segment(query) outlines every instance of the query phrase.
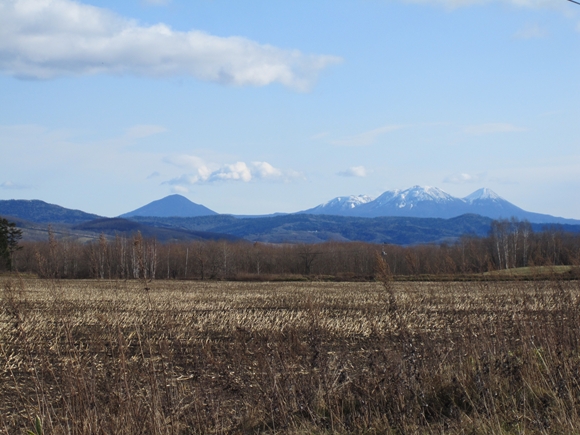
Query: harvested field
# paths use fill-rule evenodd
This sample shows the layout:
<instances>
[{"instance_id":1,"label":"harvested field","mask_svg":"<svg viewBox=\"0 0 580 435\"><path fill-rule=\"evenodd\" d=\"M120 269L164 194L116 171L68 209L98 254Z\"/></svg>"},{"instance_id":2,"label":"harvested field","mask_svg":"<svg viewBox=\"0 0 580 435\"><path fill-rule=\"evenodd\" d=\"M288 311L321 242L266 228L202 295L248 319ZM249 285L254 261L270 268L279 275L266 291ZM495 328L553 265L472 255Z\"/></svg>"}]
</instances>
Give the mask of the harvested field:
<instances>
[{"instance_id":1,"label":"harvested field","mask_svg":"<svg viewBox=\"0 0 580 435\"><path fill-rule=\"evenodd\" d=\"M153 281L146 284L136 281L70 281L0 278L2 301L0 313L0 434L33 432L37 415L46 434L349 433L448 433L453 434L580 433L580 286L578 281L329 283L325 282L262 283L182 281Z\"/></svg>"}]
</instances>

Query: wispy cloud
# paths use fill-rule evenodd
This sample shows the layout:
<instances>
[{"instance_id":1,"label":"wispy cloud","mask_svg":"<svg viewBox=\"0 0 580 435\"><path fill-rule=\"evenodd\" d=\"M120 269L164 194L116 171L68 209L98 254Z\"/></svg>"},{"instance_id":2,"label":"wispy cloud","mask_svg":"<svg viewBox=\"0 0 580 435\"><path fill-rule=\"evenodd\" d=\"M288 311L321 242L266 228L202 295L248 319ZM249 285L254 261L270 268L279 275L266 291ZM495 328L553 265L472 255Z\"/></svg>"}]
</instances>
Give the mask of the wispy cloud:
<instances>
[{"instance_id":1,"label":"wispy cloud","mask_svg":"<svg viewBox=\"0 0 580 435\"><path fill-rule=\"evenodd\" d=\"M167 163L181 168L192 169L198 169L206 166L205 162L202 158L192 155L181 154L179 155L174 155L166 156L163 160Z\"/></svg>"},{"instance_id":2,"label":"wispy cloud","mask_svg":"<svg viewBox=\"0 0 580 435\"><path fill-rule=\"evenodd\" d=\"M349 177L366 177L367 175L367 171L365 167L363 166L356 166L346 169L348 170L338 172L339 177L340 176Z\"/></svg>"},{"instance_id":3,"label":"wispy cloud","mask_svg":"<svg viewBox=\"0 0 580 435\"><path fill-rule=\"evenodd\" d=\"M171 187L171 191L172 193L185 194L189 193L189 189L188 188L181 185L174 185L172 186Z\"/></svg>"},{"instance_id":4,"label":"wispy cloud","mask_svg":"<svg viewBox=\"0 0 580 435\"><path fill-rule=\"evenodd\" d=\"M311 137L308 138L311 140L319 140L329 136L330 133L328 132L322 132L311 136Z\"/></svg>"},{"instance_id":5,"label":"wispy cloud","mask_svg":"<svg viewBox=\"0 0 580 435\"><path fill-rule=\"evenodd\" d=\"M352 136L336 140L329 141L331 144L339 146L365 146L373 144L379 136L395 131L400 130L406 126L400 125L387 125L385 126L368 131Z\"/></svg>"},{"instance_id":6,"label":"wispy cloud","mask_svg":"<svg viewBox=\"0 0 580 435\"><path fill-rule=\"evenodd\" d=\"M474 174L464 173L453 174L448 176L444 178L443 182L453 184L464 184L479 183L484 181L487 176L483 173Z\"/></svg>"},{"instance_id":7,"label":"wispy cloud","mask_svg":"<svg viewBox=\"0 0 580 435\"><path fill-rule=\"evenodd\" d=\"M164 158L165 162L183 169L188 170L188 173L181 176L165 182L166 183L172 185L190 185L205 181L209 179L214 170L208 166L204 160L196 156L190 155L176 155L174 156L168 156ZM214 165L215 170L219 170L219 165Z\"/></svg>"},{"instance_id":8,"label":"wispy cloud","mask_svg":"<svg viewBox=\"0 0 580 435\"><path fill-rule=\"evenodd\" d=\"M177 31L162 23L150 26L140 25L137 21L124 18L106 9L83 4L72 0L0 0L0 72L23 78L48 79L60 76L75 75L110 74L118 75L129 74L153 77L180 76L191 76L197 79L231 85L263 86L276 82L301 91L307 90L315 80L319 72L330 65L341 62L341 58L328 55L306 55L297 50L286 50L240 37L219 37L195 30L185 32Z\"/></svg>"},{"instance_id":9,"label":"wispy cloud","mask_svg":"<svg viewBox=\"0 0 580 435\"><path fill-rule=\"evenodd\" d=\"M13 182L9 180L2 183L0 183L0 188L10 190L23 190L32 188L32 186Z\"/></svg>"},{"instance_id":10,"label":"wispy cloud","mask_svg":"<svg viewBox=\"0 0 580 435\"><path fill-rule=\"evenodd\" d=\"M136 139L143 138L162 133L168 131L165 127L158 125L136 125L128 128L126 132L126 136L131 139Z\"/></svg>"},{"instance_id":11,"label":"wispy cloud","mask_svg":"<svg viewBox=\"0 0 580 435\"><path fill-rule=\"evenodd\" d=\"M537 24L532 24L524 27L515 33L514 37L517 39L525 39L523 40L532 39L536 39L543 38L548 36L548 31L544 28Z\"/></svg>"},{"instance_id":12,"label":"wispy cloud","mask_svg":"<svg viewBox=\"0 0 580 435\"><path fill-rule=\"evenodd\" d=\"M152 179L160 177L162 175L158 172L156 171L150 174L150 175L145 178L149 179Z\"/></svg>"},{"instance_id":13,"label":"wispy cloud","mask_svg":"<svg viewBox=\"0 0 580 435\"><path fill-rule=\"evenodd\" d=\"M526 131L526 129L512 124L506 123L485 123L487 124L472 125L464 128L464 132L471 135L481 135L501 133L521 132Z\"/></svg>"}]
</instances>

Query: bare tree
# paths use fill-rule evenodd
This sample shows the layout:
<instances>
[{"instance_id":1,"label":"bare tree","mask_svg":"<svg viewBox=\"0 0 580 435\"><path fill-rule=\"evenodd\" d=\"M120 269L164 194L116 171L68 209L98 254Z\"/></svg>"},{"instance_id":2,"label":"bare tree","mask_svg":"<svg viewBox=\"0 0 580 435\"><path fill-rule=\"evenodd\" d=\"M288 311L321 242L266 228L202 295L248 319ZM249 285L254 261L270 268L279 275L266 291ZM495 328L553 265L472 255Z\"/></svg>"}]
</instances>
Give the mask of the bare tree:
<instances>
[{"instance_id":1,"label":"bare tree","mask_svg":"<svg viewBox=\"0 0 580 435\"><path fill-rule=\"evenodd\" d=\"M321 253L316 250L315 246L311 245L303 244L299 246L298 251L298 255L301 260L303 266L304 274L306 275L310 275L313 263Z\"/></svg>"}]
</instances>

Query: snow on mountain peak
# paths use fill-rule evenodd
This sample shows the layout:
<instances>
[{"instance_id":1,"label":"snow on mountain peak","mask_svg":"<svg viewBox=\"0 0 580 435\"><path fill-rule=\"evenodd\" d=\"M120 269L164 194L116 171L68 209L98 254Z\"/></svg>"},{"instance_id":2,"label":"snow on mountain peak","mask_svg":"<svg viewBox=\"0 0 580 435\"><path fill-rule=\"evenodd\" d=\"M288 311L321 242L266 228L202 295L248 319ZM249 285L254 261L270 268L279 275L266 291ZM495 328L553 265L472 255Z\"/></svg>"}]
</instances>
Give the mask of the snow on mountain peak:
<instances>
[{"instance_id":1,"label":"snow on mountain peak","mask_svg":"<svg viewBox=\"0 0 580 435\"><path fill-rule=\"evenodd\" d=\"M504 199L488 188L482 188L463 198L466 202L471 204L475 201L480 200L500 200Z\"/></svg>"},{"instance_id":2,"label":"snow on mountain peak","mask_svg":"<svg viewBox=\"0 0 580 435\"><path fill-rule=\"evenodd\" d=\"M367 195L352 195L346 196L337 197L327 202L310 209L304 211L301 213L314 214L343 215L352 215L353 211L359 207L364 205L373 201L373 198Z\"/></svg>"},{"instance_id":3,"label":"snow on mountain peak","mask_svg":"<svg viewBox=\"0 0 580 435\"><path fill-rule=\"evenodd\" d=\"M496 219L514 217L540 223L549 222L554 222L555 217L527 212L504 199L488 188L482 188L463 198L454 197L436 187L416 185L406 190L394 190L386 191L374 200L365 195L338 197L326 203L305 211L302 213L365 217L371 218L387 216L401 216L427 218L439 218L448 219L470 213Z\"/></svg>"},{"instance_id":4,"label":"snow on mountain peak","mask_svg":"<svg viewBox=\"0 0 580 435\"><path fill-rule=\"evenodd\" d=\"M452 201L456 199L442 190L436 187L428 186L424 186L424 187L416 185L406 190L401 192L399 196L400 196L402 200L406 200L414 203L422 201L428 201L443 202Z\"/></svg>"},{"instance_id":5,"label":"snow on mountain peak","mask_svg":"<svg viewBox=\"0 0 580 435\"><path fill-rule=\"evenodd\" d=\"M397 189L398 190L392 190L386 191L379 196L374 201L375 204L380 206L388 203L398 196L399 195L401 191Z\"/></svg>"},{"instance_id":6,"label":"snow on mountain peak","mask_svg":"<svg viewBox=\"0 0 580 435\"><path fill-rule=\"evenodd\" d=\"M339 206L342 208L354 208L358 206L372 201L374 199L367 195L352 195L348 196L344 196L335 198L319 206L324 208L329 207L334 207Z\"/></svg>"}]
</instances>

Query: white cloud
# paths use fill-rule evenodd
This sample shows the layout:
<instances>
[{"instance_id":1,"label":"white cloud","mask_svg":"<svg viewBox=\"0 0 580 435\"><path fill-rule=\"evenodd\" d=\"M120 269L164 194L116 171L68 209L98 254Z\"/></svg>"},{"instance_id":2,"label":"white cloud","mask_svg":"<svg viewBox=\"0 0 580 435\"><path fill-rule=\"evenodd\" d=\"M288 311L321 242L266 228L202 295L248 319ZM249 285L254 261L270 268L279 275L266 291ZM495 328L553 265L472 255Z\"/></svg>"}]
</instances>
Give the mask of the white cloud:
<instances>
[{"instance_id":1,"label":"white cloud","mask_svg":"<svg viewBox=\"0 0 580 435\"><path fill-rule=\"evenodd\" d=\"M251 181L252 177L252 174L246 163L242 162L237 162L233 164L227 164L221 167L219 170L215 171L209 176L208 181L227 180L237 180L247 182Z\"/></svg>"},{"instance_id":2,"label":"white cloud","mask_svg":"<svg viewBox=\"0 0 580 435\"><path fill-rule=\"evenodd\" d=\"M356 135L348 137L341 139L333 140L329 142L334 145L345 146L364 146L373 144L379 136L391 132L404 128L404 125L388 125L375 129Z\"/></svg>"},{"instance_id":3,"label":"white cloud","mask_svg":"<svg viewBox=\"0 0 580 435\"><path fill-rule=\"evenodd\" d=\"M507 123L488 123L486 124L472 125L464 128L464 132L471 135L480 135L500 133L519 132L527 131L526 129Z\"/></svg>"},{"instance_id":4,"label":"white cloud","mask_svg":"<svg viewBox=\"0 0 580 435\"><path fill-rule=\"evenodd\" d=\"M249 164L240 161L230 164L219 165L214 163L207 163L202 159L196 156L188 155L180 155L176 156L169 156L164 159L165 162L181 168L187 169L191 172L165 182L163 183L175 186L184 186L207 182L208 183L222 181L235 181L248 182L259 179L268 180L276 180L293 178L297 178L297 173L290 171L283 171L273 166L269 163L256 161Z\"/></svg>"},{"instance_id":5,"label":"white cloud","mask_svg":"<svg viewBox=\"0 0 580 435\"><path fill-rule=\"evenodd\" d=\"M252 164L254 171L253 171L256 176L260 178L277 178L283 176L282 171L274 167L270 164L266 162L252 162Z\"/></svg>"},{"instance_id":6,"label":"white cloud","mask_svg":"<svg viewBox=\"0 0 580 435\"><path fill-rule=\"evenodd\" d=\"M457 184L462 184L479 183L485 180L485 174L481 173L477 174L459 173L445 177L443 181L444 183Z\"/></svg>"},{"instance_id":7,"label":"white cloud","mask_svg":"<svg viewBox=\"0 0 580 435\"><path fill-rule=\"evenodd\" d=\"M176 156L169 156L164 158L165 162L178 167L189 170L194 170L188 174L190 175L183 175L177 179L171 181L170 184L194 184L198 182L208 180L212 173L212 169L206 164L204 160L196 156L190 155L178 155Z\"/></svg>"},{"instance_id":8,"label":"white cloud","mask_svg":"<svg viewBox=\"0 0 580 435\"><path fill-rule=\"evenodd\" d=\"M148 176L147 175L147 179L151 179L156 178L161 176L162 175L158 172L156 171L152 173Z\"/></svg>"},{"instance_id":9,"label":"white cloud","mask_svg":"<svg viewBox=\"0 0 580 435\"><path fill-rule=\"evenodd\" d=\"M346 177L365 177L367 176L367 172L364 166L354 166L356 167L351 167L348 169L344 171L339 172L338 175Z\"/></svg>"},{"instance_id":10,"label":"white cloud","mask_svg":"<svg viewBox=\"0 0 580 435\"><path fill-rule=\"evenodd\" d=\"M176 31L164 24L144 26L102 8L87 5L71 0L0 0L0 70L7 74L24 78L48 79L60 76L102 74L131 74L156 77L189 75L201 80L225 84L262 86L277 82L297 90L307 90L322 69L341 61L339 57L324 55L306 55L297 50L286 50L240 37L221 37L194 30L186 32Z\"/></svg>"}]
</instances>

